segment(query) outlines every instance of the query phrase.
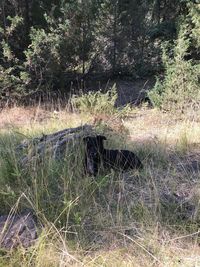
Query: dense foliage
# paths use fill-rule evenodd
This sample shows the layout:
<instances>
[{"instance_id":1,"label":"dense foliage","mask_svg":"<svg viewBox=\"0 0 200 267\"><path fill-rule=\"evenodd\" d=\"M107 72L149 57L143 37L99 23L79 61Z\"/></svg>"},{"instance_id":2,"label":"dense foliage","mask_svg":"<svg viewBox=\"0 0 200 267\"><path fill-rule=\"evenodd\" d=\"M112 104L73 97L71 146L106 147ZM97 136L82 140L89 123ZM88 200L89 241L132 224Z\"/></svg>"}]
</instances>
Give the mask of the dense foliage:
<instances>
[{"instance_id":1,"label":"dense foliage","mask_svg":"<svg viewBox=\"0 0 200 267\"><path fill-rule=\"evenodd\" d=\"M192 64L189 60L199 60L199 6L195 1L145 0L141 1L129 0L62 0L58 1L52 0L26 0L22 1L16 0L2 0L0 6L0 91L1 99L7 100L11 95L13 99L29 96L38 92L58 90L67 94L70 89L70 82L78 78L90 77L99 74L110 76L120 76L143 77L149 75L161 74L166 67L166 61L162 62L162 46L166 41L175 47L185 42L185 50L181 52L186 65L186 71ZM174 55L174 62L169 68L176 68L177 51L173 54L165 54L171 59ZM189 30L182 30L188 25ZM188 20L187 25L184 20Z\"/></svg>"},{"instance_id":2,"label":"dense foliage","mask_svg":"<svg viewBox=\"0 0 200 267\"><path fill-rule=\"evenodd\" d=\"M153 89L149 94L149 96L154 105L166 110L177 110L183 113L189 110L199 111L200 107L200 57L199 50L200 44L199 40L200 32L200 6L189 5L189 15L185 18L182 17L179 23L179 28L177 40L172 45L166 42L163 47L163 62L165 67L164 80L158 79Z\"/></svg>"}]
</instances>

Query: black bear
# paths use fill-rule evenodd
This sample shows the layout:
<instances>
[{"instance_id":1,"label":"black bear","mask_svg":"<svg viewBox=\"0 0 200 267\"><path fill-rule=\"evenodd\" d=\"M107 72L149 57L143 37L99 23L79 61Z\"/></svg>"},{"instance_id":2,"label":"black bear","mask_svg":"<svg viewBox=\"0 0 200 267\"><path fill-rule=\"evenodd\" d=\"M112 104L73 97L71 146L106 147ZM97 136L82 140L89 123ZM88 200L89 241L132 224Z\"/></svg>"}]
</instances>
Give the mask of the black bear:
<instances>
[{"instance_id":1,"label":"black bear","mask_svg":"<svg viewBox=\"0 0 200 267\"><path fill-rule=\"evenodd\" d=\"M96 175L101 165L106 168L112 168L120 170L139 169L143 168L143 166L140 160L133 152L126 150L111 150L105 149L103 145L103 141L106 140L106 136L98 135L94 137L90 136L85 137L83 140L85 144L86 151L85 160L86 172L91 175Z\"/></svg>"}]
</instances>

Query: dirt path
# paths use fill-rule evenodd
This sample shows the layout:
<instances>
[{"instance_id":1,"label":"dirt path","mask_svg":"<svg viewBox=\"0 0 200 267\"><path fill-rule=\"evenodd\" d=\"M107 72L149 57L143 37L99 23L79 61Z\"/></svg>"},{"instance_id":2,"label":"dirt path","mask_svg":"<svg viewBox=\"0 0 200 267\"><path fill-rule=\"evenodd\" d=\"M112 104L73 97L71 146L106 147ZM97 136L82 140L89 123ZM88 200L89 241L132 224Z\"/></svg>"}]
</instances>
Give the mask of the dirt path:
<instances>
[{"instance_id":1,"label":"dirt path","mask_svg":"<svg viewBox=\"0 0 200 267\"><path fill-rule=\"evenodd\" d=\"M148 78L143 80L129 81L124 81L122 80L116 81L116 83L118 91L118 97L117 104L118 106L122 106L126 104L131 103L133 104L140 101L145 95L145 92L151 89L155 83L155 79L153 78Z\"/></svg>"},{"instance_id":2,"label":"dirt path","mask_svg":"<svg viewBox=\"0 0 200 267\"><path fill-rule=\"evenodd\" d=\"M133 103L138 102L145 96L145 92L149 90L154 86L155 82L155 78L153 77L148 77L150 78L142 79L137 79L133 81L127 80L115 79L117 80L108 80L107 82L103 82L97 81L89 82L87 83L85 92L90 91L95 91L101 89L104 91L108 90L110 88L115 84L116 84L118 93L118 97L116 105L119 106L123 106L129 103L135 104Z\"/></svg>"}]
</instances>

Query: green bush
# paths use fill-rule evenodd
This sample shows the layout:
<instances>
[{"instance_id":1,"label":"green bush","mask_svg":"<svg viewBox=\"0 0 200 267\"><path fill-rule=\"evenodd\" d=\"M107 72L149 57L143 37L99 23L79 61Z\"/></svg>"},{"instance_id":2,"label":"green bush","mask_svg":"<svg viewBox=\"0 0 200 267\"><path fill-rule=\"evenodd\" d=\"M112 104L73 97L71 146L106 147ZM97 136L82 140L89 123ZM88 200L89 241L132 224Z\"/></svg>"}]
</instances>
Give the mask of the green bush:
<instances>
[{"instance_id":1,"label":"green bush","mask_svg":"<svg viewBox=\"0 0 200 267\"><path fill-rule=\"evenodd\" d=\"M23 70L23 67L20 61L15 54L12 49L13 46L12 41L12 36L18 32L19 28L23 23L23 19L18 16L12 18L8 15L7 19L10 25L4 30L0 26L0 37L2 37L2 41L0 43L0 55L2 64L0 66L0 98L2 102L7 102L11 100L15 100L25 93L24 91L25 89L24 77L20 75Z\"/></svg>"},{"instance_id":2,"label":"green bush","mask_svg":"<svg viewBox=\"0 0 200 267\"><path fill-rule=\"evenodd\" d=\"M25 46L23 52L23 56L19 57L19 53L17 54L19 44L13 46L13 36L18 35L19 27L20 25L26 26L21 17L18 16L6 18L10 21L10 26L7 26L5 30L0 27L0 38L2 37L0 44L0 70L0 97L6 100L17 100L24 96L29 96L37 91L47 92L53 89L62 90L66 90L67 73L74 71L75 67L80 64L80 59L76 57L77 51L77 46L79 46L79 40L74 37L73 28L75 26L70 23L66 15L62 9L59 19L44 13L46 28L39 28L36 26L31 27L29 33L29 45Z\"/></svg>"},{"instance_id":3,"label":"green bush","mask_svg":"<svg viewBox=\"0 0 200 267\"><path fill-rule=\"evenodd\" d=\"M165 69L165 75L163 80L158 79L152 91L149 92L149 96L154 106L160 108L164 110L174 110L184 112L189 109L195 109L199 108L200 102L200 86L199 82L200 68L200 64L192 60L186 60L188 53L192 40L190 37L191 31L190 26L185 22L184 24L182 21L180 28L177 40L174 46L172 46L167 42L163 47L163 54L162 58Z\"/></svg>"},{"instance_id":4,"label":"green bush","mask_svg":"<svg viewBox=\"0 0 200 267\"><path fill-rule=\"evenodd\" d=\"M117 98L117 94L116 85L114 85L111 89L104 93L100 90L96 92L90 91L89 93L80 95L81 96L75 96L77 95L72 96L71 102L73 107L81 112L88 112L93 114L104 113L108 114L109 115L113 114L115 111L115 103Z\"/></svg>"},{"instance_id":5,"label":"green bush","mask_svg":"<svg viewBox=\"0 0 200 267\"><path fill-rule=\"evenodd\" d=\"M104 93L100 90L95 92L91 91L89 93L80 95L80 96L73 95L71 99L71 104L75 110L77 110L81 112L88 113L95 115L102 114L108 115L112 115L116 114L120 116L126 116L130 111L130 106L128 105L122 109L117 108L115 105L118 96L117 91L116 84L114 84L112 88L106 92Z\"/></svg>"}]
</instances>

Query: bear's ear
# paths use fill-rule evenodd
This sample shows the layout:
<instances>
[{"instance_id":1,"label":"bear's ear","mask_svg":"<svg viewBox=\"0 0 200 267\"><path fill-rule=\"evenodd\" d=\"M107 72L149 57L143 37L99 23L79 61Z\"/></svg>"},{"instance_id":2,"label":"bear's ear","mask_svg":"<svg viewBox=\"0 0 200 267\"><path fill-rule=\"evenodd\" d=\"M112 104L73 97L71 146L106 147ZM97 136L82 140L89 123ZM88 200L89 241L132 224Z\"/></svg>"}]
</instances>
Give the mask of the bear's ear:
<instances>
[{"instance_id":1,"label":"bear's ear","mask_svg":"<svg viewBox=\"0 0 200 267\"><path fill-rule=\"evenodd\" d=\"M88 136L83 138L83 142L86 143L90 140L91 137Z\"/></svg>"},{"instance_id":2,"label":"bear's ear","mask_svg":"<svg viewBox=\"0 0 200 267\"><path fill-rule=\"evenodd\" d=\"M106 140L108 139L106 137L101 135L97 135L96 139L97 137L97 140L101 141Z\"/></svg>"}]
</instances>

